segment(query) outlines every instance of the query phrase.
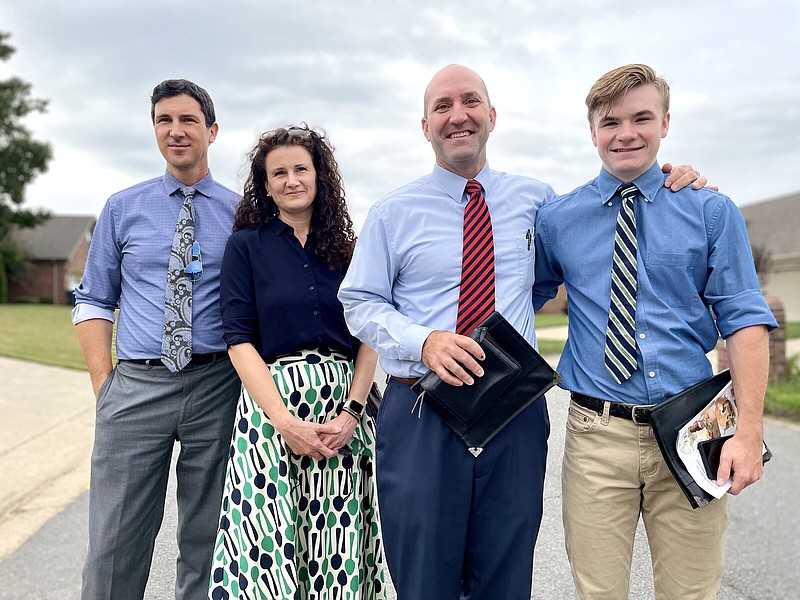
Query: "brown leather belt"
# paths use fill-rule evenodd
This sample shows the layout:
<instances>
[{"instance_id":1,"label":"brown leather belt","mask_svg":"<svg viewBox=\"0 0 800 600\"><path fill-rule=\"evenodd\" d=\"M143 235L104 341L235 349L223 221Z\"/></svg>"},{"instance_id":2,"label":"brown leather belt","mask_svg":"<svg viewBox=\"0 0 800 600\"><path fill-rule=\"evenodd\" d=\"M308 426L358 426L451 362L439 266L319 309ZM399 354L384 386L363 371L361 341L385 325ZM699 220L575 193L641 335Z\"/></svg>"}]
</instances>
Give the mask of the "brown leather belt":
<instances>
[{"instance_id":1,"label":"brown leather belt","mask_svg":"<svg viewBox=\"0 0 800 600\"><path fill-rule=\"evenodd\" d=\"M580 406L594 411L602 415L605 402L610 402L609 415L622 418L629 420L638 425L646 425L650 424L650 410L654 405L631 405L608 401L588 396L571 391L571 397L573 401Z\"/></svg>"},{"instance_id":2,"label":"brown leather belt","mask_svg":"<svg viewBox=\"0 0 800 600\"><path fill-rule=\"evenodd\" d=\"M407 385L410 386L414 385L420 378L406 378L390 375L388 379L394 380Z\"/></svg>"}]
</instances>

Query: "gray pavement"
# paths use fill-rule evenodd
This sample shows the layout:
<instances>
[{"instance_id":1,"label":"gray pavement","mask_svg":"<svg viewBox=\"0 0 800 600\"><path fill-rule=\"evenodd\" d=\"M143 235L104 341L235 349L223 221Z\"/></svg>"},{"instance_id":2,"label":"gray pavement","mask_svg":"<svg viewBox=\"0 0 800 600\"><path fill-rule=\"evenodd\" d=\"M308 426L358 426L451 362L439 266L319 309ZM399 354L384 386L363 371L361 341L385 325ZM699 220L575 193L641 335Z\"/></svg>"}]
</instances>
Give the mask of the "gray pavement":
<instances>
[{"instance_id":1,"label":"gray pavement","mask_svg":"<svg viewBox=\"0 0 800 600\"><path fill-rule=\"evenodd\" d=\"M0 549L12 548L0 556L0 600L40 600L79 598L81 568L86 549L88 500L86 490L87 432L76 426L65 427L44 418L21 419L20 413L56 413L62 420L79 422L86 429L88 383L73 376L89 377L81 373L0 358L0 465ZM796 562L800 556L800 518L795 508L800 465L800 427L770 419L765 422L765 437L774 454L762 481L731 501L730 523L726 540L726 563L722 589L718 598L722 600L782 600L799 597L800 577ZM560 460L563 448L567 395L562 389L548 394L552 427L545 493L545 513L536 552L533 599L565 600L575 597L565 553L560 518ZM156 549L146 598L153 600L172 599L176 553L174 538L176 515L174 503L174 481L170 481L169 503ZM637 536L630 599L653 598L649 558L644 531L641 526ZM32 445L28 438L49 440L50 451L26 464L32 471L60 471L48 487L42 476L25 475L24 470L9 465L20 460L19 448L40 453L40 446ZM77 446L85 458L74 466L70 446ZM46 510L27 510L37 505L39 496L50 498ZM39 386L59 390L59 394L40 394ZM35 512L42 528L32 533L37 520L29 517ZM12 387L9 382L22 380L26 385ZM2 443L13 435L14 444ZM12 540L26 539L21 545Z\"/></svg>"}]
</instances>

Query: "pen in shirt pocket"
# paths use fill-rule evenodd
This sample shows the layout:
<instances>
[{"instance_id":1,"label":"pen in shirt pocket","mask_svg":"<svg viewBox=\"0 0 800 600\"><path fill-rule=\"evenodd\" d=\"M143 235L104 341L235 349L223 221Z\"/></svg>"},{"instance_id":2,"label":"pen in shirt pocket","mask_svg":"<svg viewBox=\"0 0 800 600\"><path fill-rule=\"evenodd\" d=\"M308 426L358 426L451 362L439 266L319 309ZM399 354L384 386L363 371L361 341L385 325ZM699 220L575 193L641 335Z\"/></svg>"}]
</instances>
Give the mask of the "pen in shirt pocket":
<instances>
[{"instance_id":1,"label":"pen in shirt pocket","mask_svg":"<svg viewBox=\"0 0 800 600\"><path fill-rule=\"evenodd\" d=\"M531 247L531 243L533 235L533 229L529 228L526 232L525 237L527 241L527 250L530 251Z\"/></svg>"}]
</instances>

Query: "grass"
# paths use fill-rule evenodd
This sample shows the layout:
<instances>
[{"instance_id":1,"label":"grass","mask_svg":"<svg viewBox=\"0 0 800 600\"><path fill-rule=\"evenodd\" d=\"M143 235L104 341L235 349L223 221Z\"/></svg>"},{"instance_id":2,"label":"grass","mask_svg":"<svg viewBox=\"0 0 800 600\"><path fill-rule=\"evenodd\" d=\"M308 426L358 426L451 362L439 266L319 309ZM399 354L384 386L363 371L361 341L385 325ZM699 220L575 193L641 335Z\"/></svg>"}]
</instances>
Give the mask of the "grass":
<instances>
[{"instance_id":1,"label":"grass","mask_svg":"<svg viewBox=\"0 0 800 600\"><path fill-rule=\"evenodd\" d=\"M568 323L568 319L566 314L549 314L537 313L535 316L535 326L537 329L542 328L558 326L566 326Z\"/></svg>"},{"instance_id":2,"label":"grass","mask_svg":"<svg viewBox=\"0 0 800 600\"><path fill-rule=\"evenodd\" d=\"M800 338L800 322L790 322L786 324L785 331L786 339L795 339Z\"/></svg>"},{"instance_id":3,"label":"grass","mask_svg":"<svg viewBox=\"0 0 800 600\"><path fill-rule=\"evenodd\" d=\"M773 383L768 386L765 401L765 413L778 417L788 418L794 421L800 422L800 364L798 356L793 356L787 362L787 380L783 382Z\"/></svg>"},{"instance_id":4,"label":"grass","mask_svg":"<svg viewBox=\"0 0 800 600\"><path fill-rule=\"evenodd\" d=\"M26 304L1 304L0 312L0 355L52 365L85 370L85 364L79 347L75 330L70 318L70 307L65 306Z\"/></svg>"}]
</instances>

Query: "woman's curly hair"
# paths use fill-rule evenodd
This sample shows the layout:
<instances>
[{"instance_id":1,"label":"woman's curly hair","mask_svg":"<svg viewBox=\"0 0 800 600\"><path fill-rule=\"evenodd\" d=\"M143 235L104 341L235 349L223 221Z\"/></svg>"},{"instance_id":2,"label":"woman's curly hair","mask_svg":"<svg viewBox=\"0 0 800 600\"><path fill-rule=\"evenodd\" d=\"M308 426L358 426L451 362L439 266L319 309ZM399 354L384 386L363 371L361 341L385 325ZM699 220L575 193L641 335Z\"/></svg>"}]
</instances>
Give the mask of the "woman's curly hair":
<instances>
[{"instance_id":1,"label":"woman's curly hair","mask_svg":"<svg viewBox=\"0 0 800 600\"><path fill-rule=\"evenodd\" d=\"M313 203L311 229L316 239L315 253L329 269L334 270L349 265L356 239L351 218L348 212L344 195L344 187L338 167L333 155L333 149L324 134L310 128L303 122L300 126L292 126L268 131L261 135L257 144L248 155L250 170L244 189L243 198L237 208L233 231L255 228L277 217L279 213L277 205L266 189L266 156L272 150L278 147L296 145L304 147L310 152L316 172L316 196Z\"/></svg>"}]
</instances>

